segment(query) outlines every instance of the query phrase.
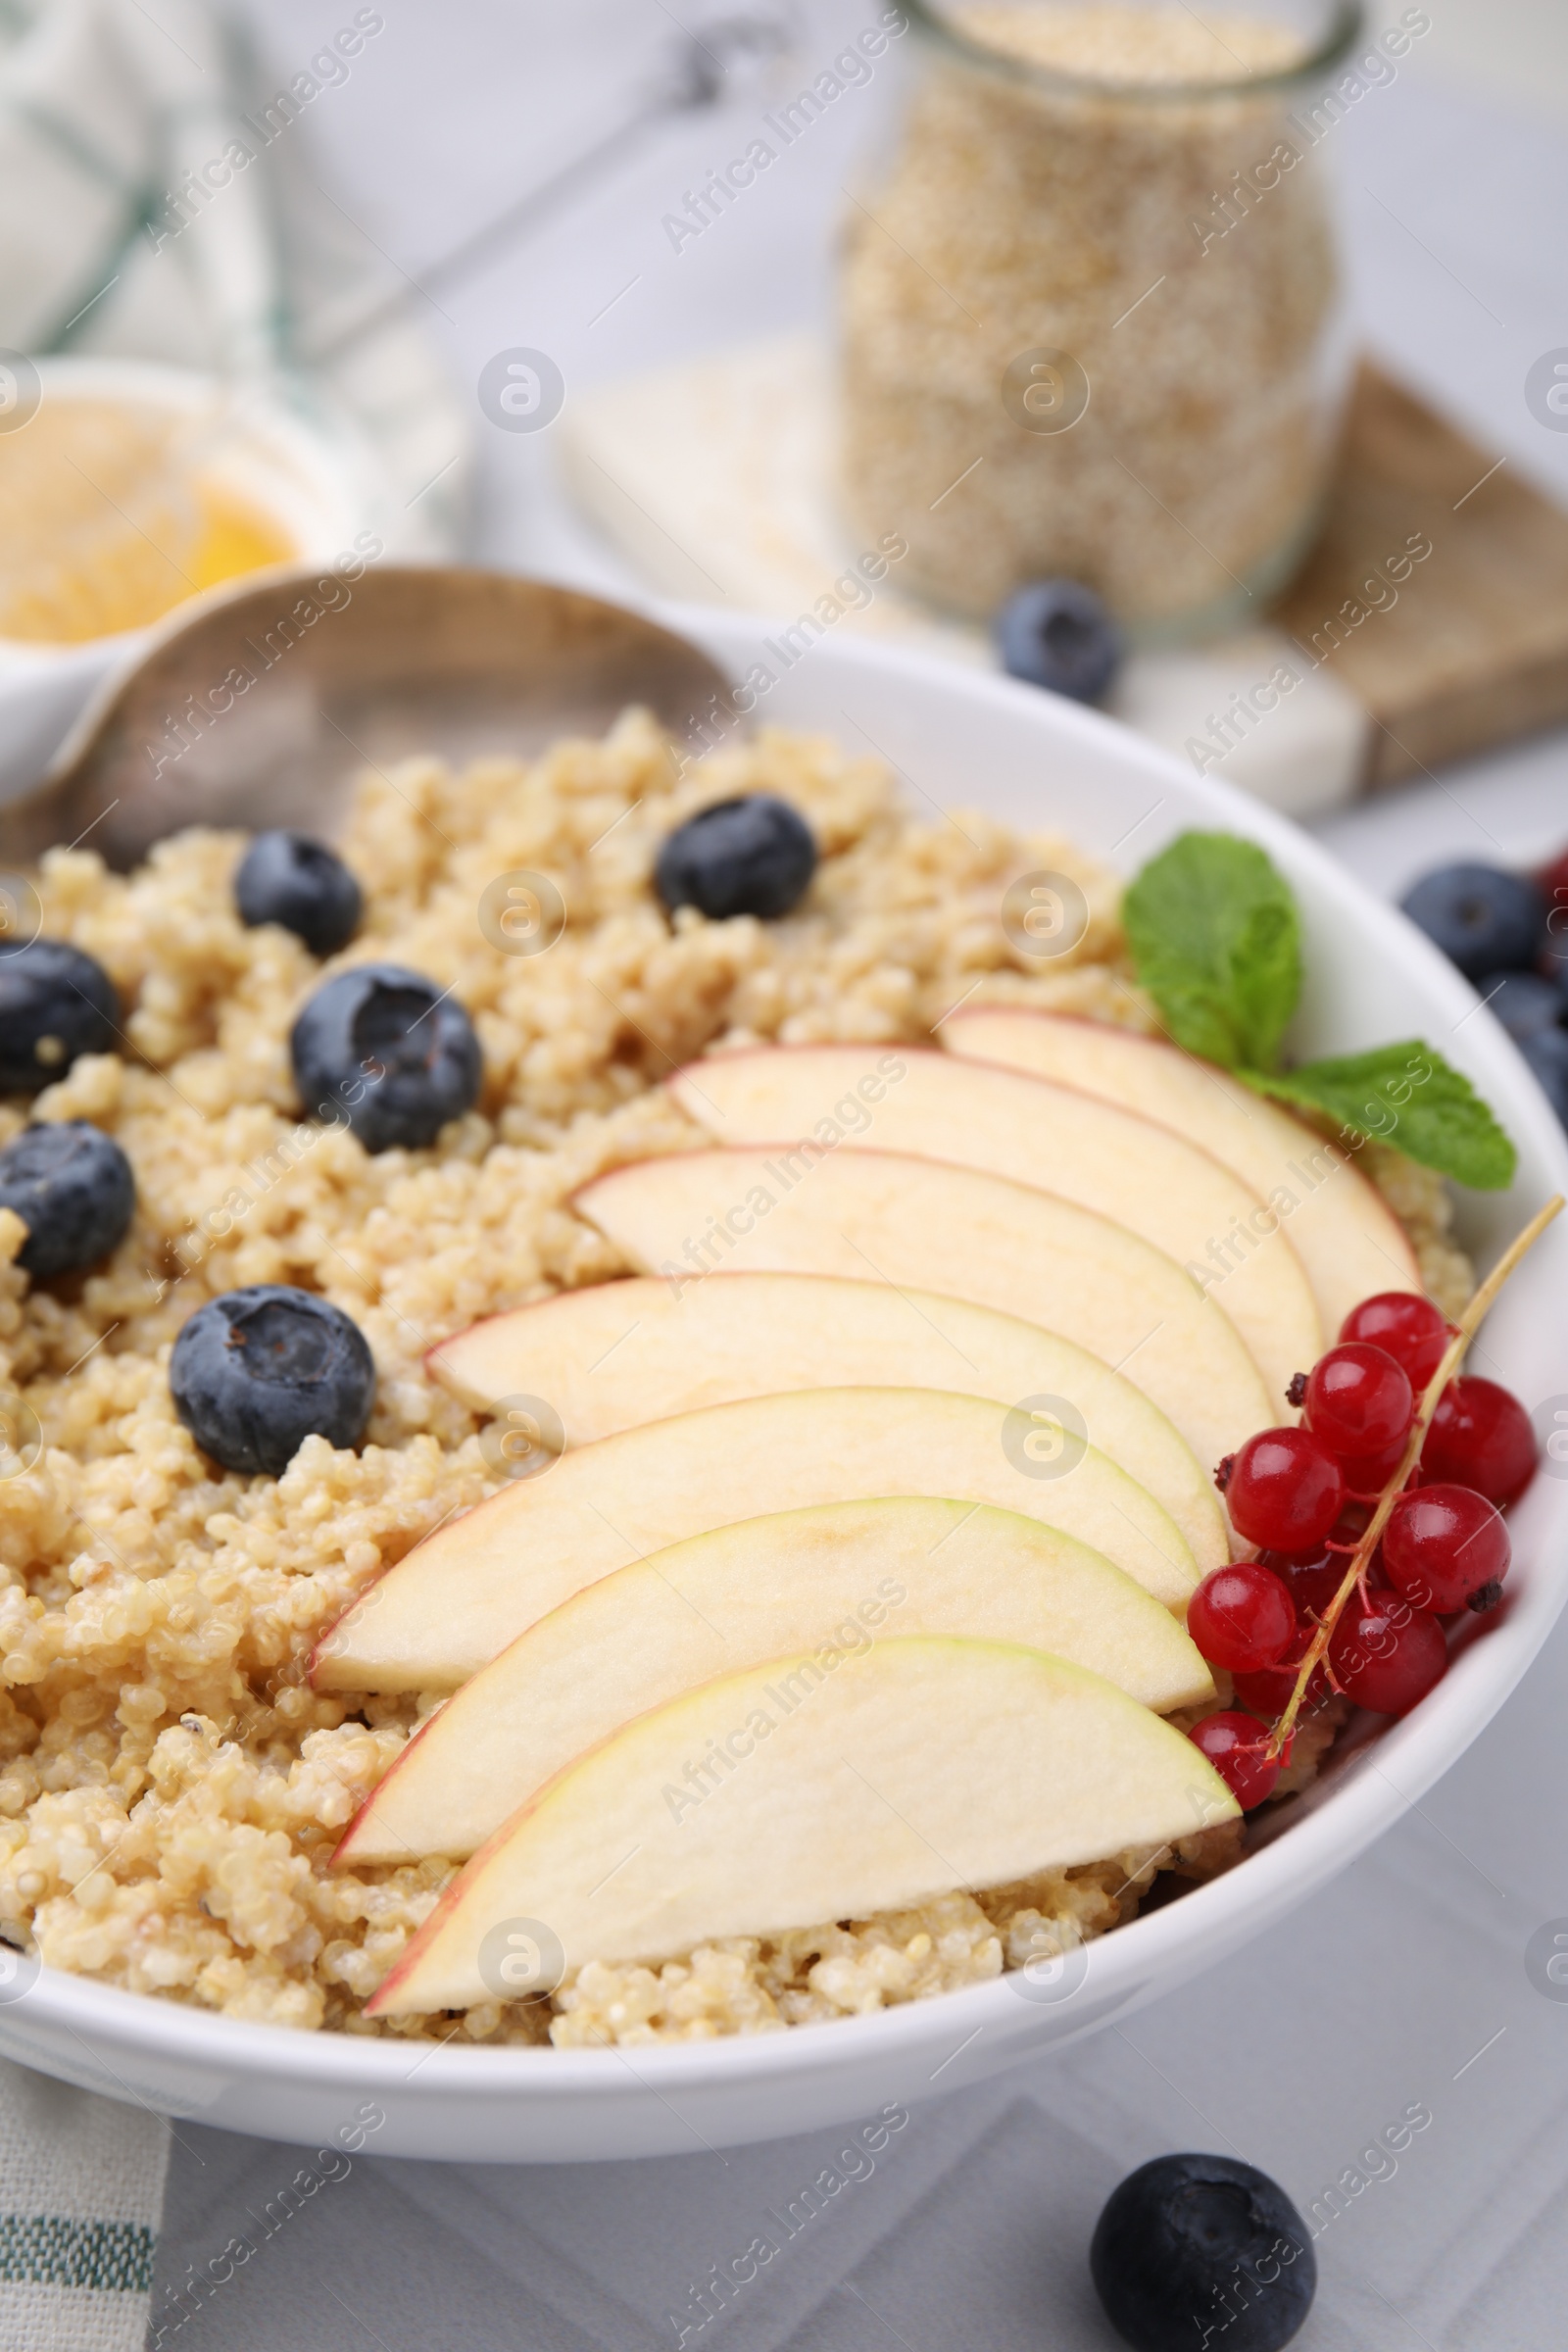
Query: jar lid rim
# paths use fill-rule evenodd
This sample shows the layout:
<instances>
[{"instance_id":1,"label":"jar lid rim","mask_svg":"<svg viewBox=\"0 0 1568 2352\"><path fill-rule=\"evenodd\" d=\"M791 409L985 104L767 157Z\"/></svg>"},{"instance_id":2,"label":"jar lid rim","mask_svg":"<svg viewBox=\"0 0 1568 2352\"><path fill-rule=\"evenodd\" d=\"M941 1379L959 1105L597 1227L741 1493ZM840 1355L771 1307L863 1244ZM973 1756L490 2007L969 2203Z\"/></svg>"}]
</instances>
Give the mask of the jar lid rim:
<instances>
[{"instance_id":1,"label":"jar lid rim","mask_svg":"<svg viewBox=\"0 0 1568 2352\"><path fill-rule=\"evenodd\" d=\"M1226 79L1136 82L1041 66L973 38L956 24L938 0L899 0L912 27L966 64L1057 94L1178 105L1214 98L1276 95L1321 77L1344 58L1365 26L1366 13L1361 0L1337 0L1325 30L1316 45L1287 65L1267 72L1250 73Z\"/></svg>"}]
</instances>

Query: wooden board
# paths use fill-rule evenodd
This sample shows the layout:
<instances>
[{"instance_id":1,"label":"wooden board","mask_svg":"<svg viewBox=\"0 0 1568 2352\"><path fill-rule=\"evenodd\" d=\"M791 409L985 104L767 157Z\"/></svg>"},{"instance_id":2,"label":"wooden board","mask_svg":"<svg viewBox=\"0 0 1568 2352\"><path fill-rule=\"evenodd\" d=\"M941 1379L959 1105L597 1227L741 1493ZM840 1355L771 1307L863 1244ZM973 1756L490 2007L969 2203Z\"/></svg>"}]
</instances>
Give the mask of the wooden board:
<instances>
[{"instance_id":1,"label":"wooden board","mask_svg":"<svg viewBox=\"0 0 1568 2352\"><path fill-rule=\"evenodd\" d=\"M1376 790L1568 718L1568 514L1369 365L1362 367L1350 401L1342 450L1317 549L1272 615L1306 655L1351 691L1370 716L1360 788ZM1424 542L1431 551L1397 579L1400 553Z\"/></svg>"},{"instance_id":2,"label":"wooden board","mask_svg":"<svg viewBox=\"0 0 1568 2352\"><path fill-rule=\"evenodd\" d=\"M1362 366L1352 390L1319 543L1289 594L1250 631L1221 641L1134 651L1123 666L1105 708L1175 756L1302 818L1568 717L1568 514L1375 368ZM808 613L855 556L830 489L836 374L828 348L808 333L744 345L588 391L566 407L557 438L564 474L579 502L650 585L662 593L775 614ZM938 614L903 589L894 570L869 604L844 612L836 627L899 639L940 658L986 663L996 660L985 630ZM1214 720L1287 660L1302 676L1262 724L1227 733ZM1431 549L1398 578L1389 572L1411 543Z\"/></svg>"}]
</instances>

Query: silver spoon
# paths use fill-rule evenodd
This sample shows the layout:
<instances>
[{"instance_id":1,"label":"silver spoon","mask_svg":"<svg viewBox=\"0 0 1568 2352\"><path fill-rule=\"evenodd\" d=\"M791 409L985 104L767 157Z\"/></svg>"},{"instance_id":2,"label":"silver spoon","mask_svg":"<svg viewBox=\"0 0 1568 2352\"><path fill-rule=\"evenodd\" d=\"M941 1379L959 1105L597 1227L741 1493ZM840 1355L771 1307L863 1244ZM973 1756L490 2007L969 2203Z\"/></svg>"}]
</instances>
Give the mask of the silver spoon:
<instances>
[{"instance_id":1,"label":"silver spoon","mask_svg":"<svg viewBox=\"0 0 1568 2352\"><path fill-rule=\"evenodd\" d=\"M129 869L158 839L190 824L293 826L328 838L343 817L355 774L425 752L459 764L489 753L534 754L561 733L601 734L630 703L650 707L681 752L699 752L733 722L727 685L721 670L691 642L619 606L547 582L459 566L382 565L353 575L285 566L213 593L164 625L135 665L108 680L84 711L37 788L0 808L0 858L25 863L54 844L88 837L113 868Z\"/></svg>"},{"instance_id":2,"label":"silver spoon","mask_svg":"<svg viewBox=\"0 0 1568 2352\"><path fill-rule=\"evenodd\" d=\"M383 289L346 322L324 324L302 355L311 367L332 358L418 300L425 300L486 265L579 192L600 186L605 171L623 167L639 141L664 124L735 102L757 86L800 44L797 0L786 0L782 9L760 9L712 19L679 34L663 51L655 73L623 119L506 206L500 214L463 234L457 243L427 262L416 262L406 282Z\"/></svg>"}]
</instances>

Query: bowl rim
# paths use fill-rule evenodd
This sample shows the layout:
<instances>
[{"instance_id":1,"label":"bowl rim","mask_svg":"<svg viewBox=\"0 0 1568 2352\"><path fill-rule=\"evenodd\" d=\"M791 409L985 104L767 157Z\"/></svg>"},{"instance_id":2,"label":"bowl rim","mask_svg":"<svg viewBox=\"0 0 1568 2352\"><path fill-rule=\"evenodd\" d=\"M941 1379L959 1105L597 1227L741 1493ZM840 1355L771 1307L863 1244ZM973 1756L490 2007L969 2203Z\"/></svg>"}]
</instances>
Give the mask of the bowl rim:
<instances>
[{"instance_id":1,"label":"bowl rim","mask_svg":"<svg viewBox=\"0 0 1568 2352\"><path fill-rule=\"evenodd\" d=\"M455 2048L443 2042L240 2020L44 1966L28 1985L23 2006L41 2030L75 2037L96 2060L95 2042L238 2078L306 2072L315 2085L395 2096L418 2081L417 2100L549 2098L553 2104L623 2101L629 2074L657 2098L713 2087L735 2089L931 2049L935 2021L950 2019L960 2048L994 2026L1023 2032L1031 2011L1005 1977L871 2013L760 2034L594 2050L526 2046ZM1122 2008L1235 1949L1361 1854L1463 1753L1517 1686L1568 1598L1568 1548L1538 1560L1485 1636L1457 1653L1439 1690L1348 1763L1318 1802L1236 1868L1086 1946L1097 1998L1084 2014L1086 2031ZM1438 1010L1478 1021L1489 1054L1529 1080L1515 1048L1469 984L1420 932L1292 822L1218 777L1192 775L1176 759L1101 713L1004 677L942 662L922 650L859 637L813 643L811 659L929 684L933 668L950 695L1033 714L1059 746L1102 754L1163 785L1188 820L1241 833L1279 857L1288 872L1325 884L1351 931L1383 925L1402 966ZM650 598L624 598L630 609L691 637L736 676L778 620ZM1568 1193L1568 1140L1531 1080L1525 1094L1527 1138L1553 1188ZM1528 1195L1518 1201L1520 1225L1539 1203Z\"/></svg>"}]
</instances>

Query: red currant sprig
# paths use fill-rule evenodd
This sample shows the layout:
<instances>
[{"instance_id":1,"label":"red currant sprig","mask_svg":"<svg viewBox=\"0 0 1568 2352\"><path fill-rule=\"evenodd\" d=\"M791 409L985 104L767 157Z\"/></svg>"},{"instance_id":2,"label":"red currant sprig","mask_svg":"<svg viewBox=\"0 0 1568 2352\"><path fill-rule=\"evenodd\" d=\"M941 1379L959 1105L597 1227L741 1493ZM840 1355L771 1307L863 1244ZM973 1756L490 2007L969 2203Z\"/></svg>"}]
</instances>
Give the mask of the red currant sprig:
<instances>
[{"instance_id":1,"label":"red currant sprig","mask_svg":"<svg viewBox=\"0 0 1568 2352\"><path fill-rule=\"evenodd\" d=\"M1330 1654L1336 1632L1352 1592L1358 1594L1362 1626L1379 1603L1368 1589L1367 1574L1405 1483L1415 1469L1440 1405L1473 1337L1504 1284L1545 1229L1567 1204L1561 1195L1553 1197L1523 1230L1474 1295L1426 1384L1401 1455L1348 1559L1340 1589L1328 1605L1302 1656L1294 1691L1274 1727L1269 1752L1278 1757L1287 1751L1297 1718L1313 1674L1326 1656L1348 1695L1357 1695L1347 1677L1354 1678L1363 1691L1376 1688L1402 1701L1396 1712L1413 1703L1441 1676L1432 1638L1442 1644L1442 1628L1400 1596L1399 1606L1409 1612L1415 1633L1395 1625L1392 1612L1377 1618L1381 1641L1394 1640L1394 1654L1403 1655L1402 1679L1391 1675L1387 1686L1370 1679L1380 1659L1370 1657L1370 1642L1347 1634L1339 1667ZM1357 1672L1364 1663L1367 1680ZM1413 1698L1407 1693L1419 1682Z\"/></svg>"},{"instance_id":2,"label":"red currant sprig","mask_svg":"<svg viewBox=\"0 0 1568 2352\"><path fill-rule=\"evenodd\" d=\"M1535 1466L1534 1435L1520 1405L1494 1383L1452 1380L1471 1337L1509 1274L1564 1203L1559 1198L1535 1219L1477 1294L1458 1326L1449 1326L1432 1302L1401 1292L1367 1299L1347 1318L1339 1343L1290 1385L1289 1401L1305 1407L1305 1426L1260 1431L1215 1472L1237 1531L1264 1555L1216 1570L1193 1592L1188 1628L1206 1660L1231 1672L1247 1714L1222 1709L1191 1733L1248 1810L1270 1794L1303 1702L1320 1706L1333 1689L1379 1713L1407 1713L1445 1673L1448 1651L1439 1618L1463 1606L1482 1611L1495 1604L1511 1558L1508 1536L1494 1503L1516 1497ZM1248 1724L1276 1714L1267 1741ZM1431 1484L1406 1492L1419 1463Z\"/></svg>"}]
</instances>

